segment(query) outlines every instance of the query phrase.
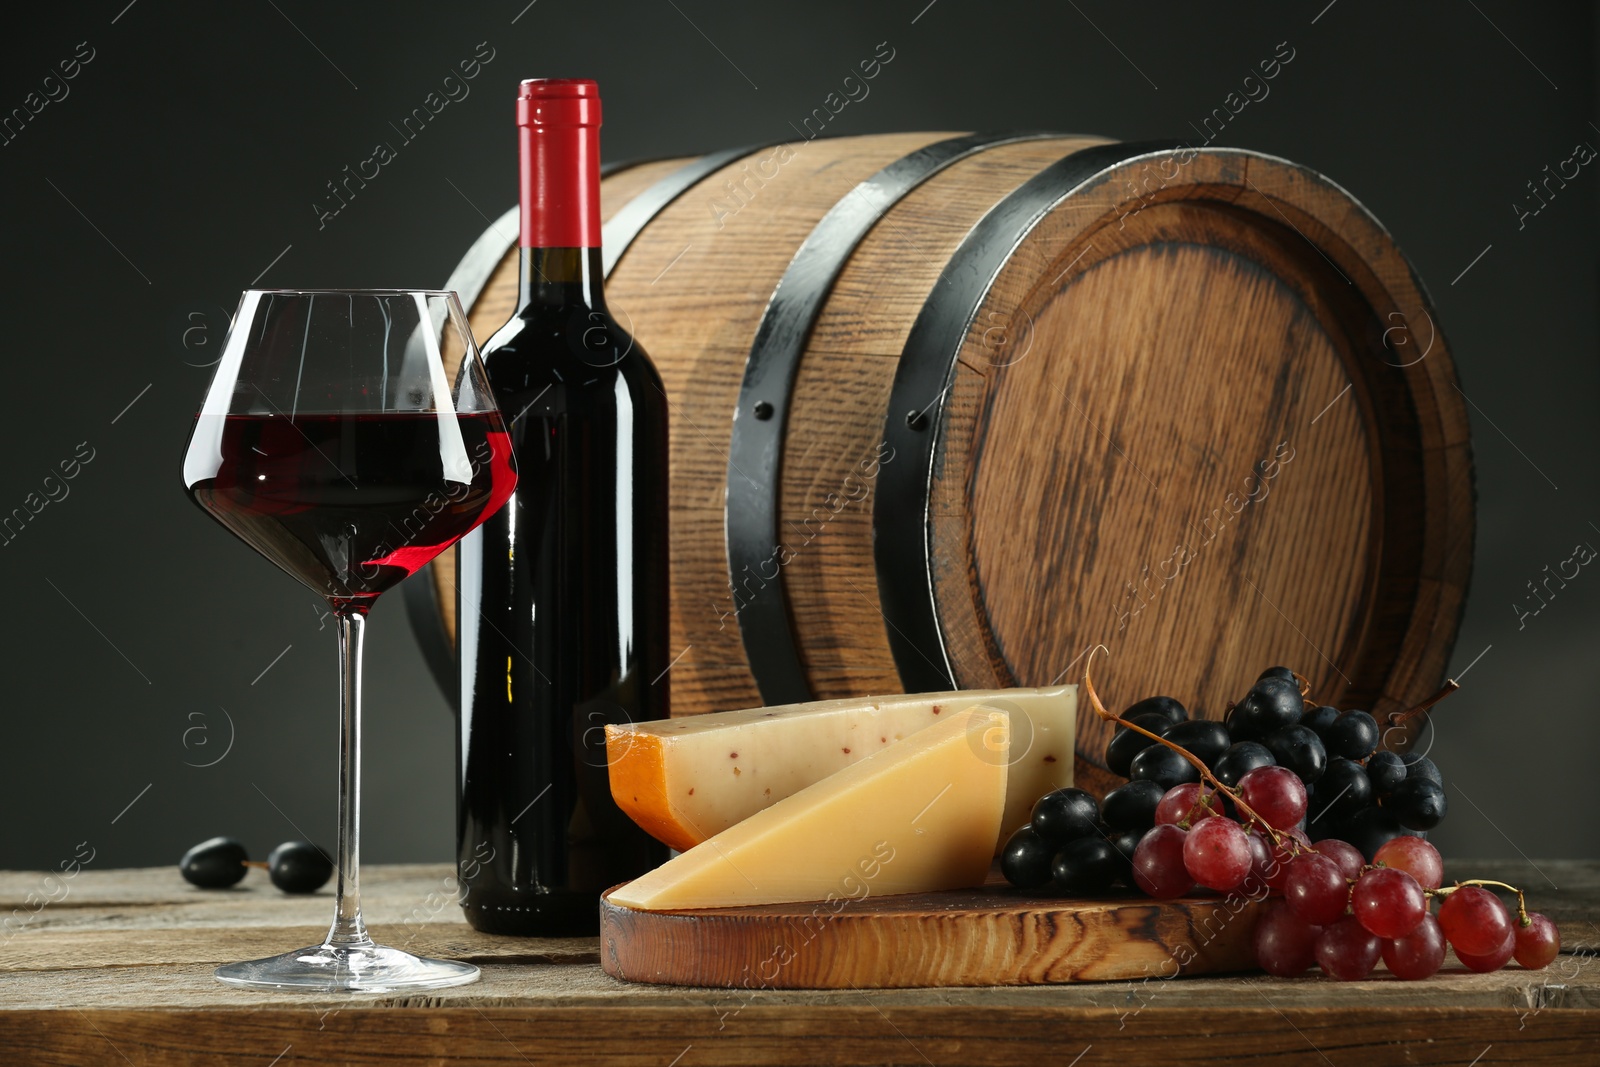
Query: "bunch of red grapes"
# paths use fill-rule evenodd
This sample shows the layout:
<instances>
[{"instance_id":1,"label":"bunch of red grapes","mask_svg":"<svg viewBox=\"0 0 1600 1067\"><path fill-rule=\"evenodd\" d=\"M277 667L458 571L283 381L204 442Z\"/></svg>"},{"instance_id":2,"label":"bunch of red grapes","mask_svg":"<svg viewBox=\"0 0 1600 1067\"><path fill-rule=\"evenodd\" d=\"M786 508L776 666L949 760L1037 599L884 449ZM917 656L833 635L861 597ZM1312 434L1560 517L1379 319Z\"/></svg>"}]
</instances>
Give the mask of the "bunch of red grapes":
<instances>
[{"instance_id":1,"label":"bunch of red grapes","mask_svg":"<svg viewBox=\"0 0 1600 1067\"><path fill-rule=\"evenodd\" d=\"M1257 964L1275 976L1300 975L1314 964L1334 979L1366 978L1381 957L1397 979L1422 979L1441 969L1447 942L1466 968L1492 972L1514 959L1526 969L1543 968L1559 954L1559 933L1548 917L1527 911L1519 890L1515 916L1495 894L1476 882L1444 887L1441 855L1422 835L1444 817L1445 795L1438 770L1428 759L1380 751L1378 723L1369 713L1306 705L1299 677L1277 666L1263 674L1223 722L1190 719L1182 704L1170 697L1152 697L1127 708L1107 749L1108 767L1131 780L1099 800L1081 789L1058 789L1037 801L1029 823L1012 834L1001 856L1003 874L1018 888L1092 897L1122 883L1159 900L1207 890L1269 900L1253 931ZM1086 693L1100 715L1110 718L1086 678Z\"/></svg>"}]
</instances>

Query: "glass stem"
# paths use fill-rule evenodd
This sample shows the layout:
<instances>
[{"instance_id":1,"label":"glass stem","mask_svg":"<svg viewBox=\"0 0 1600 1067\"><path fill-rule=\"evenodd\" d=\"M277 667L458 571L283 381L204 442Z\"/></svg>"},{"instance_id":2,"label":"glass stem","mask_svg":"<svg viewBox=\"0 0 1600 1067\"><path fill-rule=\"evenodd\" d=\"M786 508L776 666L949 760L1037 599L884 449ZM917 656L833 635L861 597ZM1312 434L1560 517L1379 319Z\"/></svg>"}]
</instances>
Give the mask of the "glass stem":
<instances>
[{"instance_id":1,"label":"glass stem","mask_svg":"<svg viewBox=\"0 0 1600 1067\"><path fill-rule=\"evenodd\" d=\"M338 948L369 947L373 945L360 914L359 871L360 746L362 667L365 612L350 608L336 612L340 687L339 781L338 789L339 813L336 883L335 917L326 940L327 945Z\"/></svg>"}]
</instances>

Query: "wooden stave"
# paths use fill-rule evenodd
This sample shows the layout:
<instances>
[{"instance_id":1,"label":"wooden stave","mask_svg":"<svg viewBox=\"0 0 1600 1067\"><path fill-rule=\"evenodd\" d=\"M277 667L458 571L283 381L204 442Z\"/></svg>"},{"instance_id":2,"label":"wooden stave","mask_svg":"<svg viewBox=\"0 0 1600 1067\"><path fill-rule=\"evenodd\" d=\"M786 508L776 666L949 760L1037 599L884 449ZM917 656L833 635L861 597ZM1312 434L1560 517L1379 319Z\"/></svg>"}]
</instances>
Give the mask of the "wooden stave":
<instances>
[{"instance_id":1,"label":"wooden stave","mask_svg":"<svg viewBox=\"0 0 1600 1067\"><path fill-rule=\"evenodd\" d=\"M1433 587L1425 592L1441 602L1441 610L1443 618L1435 618L1435 628L1443 637L1452 637L1455 629L1459 623L1459 613L1462 602L1462 596L1465 586L1465 570L1459 566L1454 569L1454 575L1444 574L1442 580L1434 581ZM1436 640L1431 644L1433 654L1430 658L1439 661L1441 672L1443 658L1448 653L1449 640ZM1470 532L1464 540L1467 550L1464 554L1460 551L1462 543L1459 539L1456 548L1456 555L1465 555L1467 567L1470 565ZM1362 215L1370 221L1373 226L1378 226L1354 200L1343 194L1354 212ZM741 701L727 701L720 703L702 700L700 710L707 710L719 706L728 706ZM1465 461L1465 479L1468 495L1470 495L1470 457ZM1418 687L1424 683L1413 680L1406 692L1415 693ZM1414 648L1417 644L1415 631L1406 637ZM743 692L748 696L754 695L747 684ZM879 675L878 684L883 688L889 688ZM1392 701L1399 698L1386 693L1384 698ZM757 703L760 699L746 699L743 703ZM1461 479L1461 474L1458 469L1454 477ZM1440 362L1444 362L1448 370L1447 361L1436 361L1436 365ZM1426 613L1419 609L1419 616ZM1387 234L1382 234L1383 238L1387 241ZM1470 518L1470 502L1468 508L1468 514ZM1470 531L1470 521L1466 527ZM1393 253L1398 258L1398 251ZM812 354L808 350L807 357ZM1455 406L1459 408L1459 400ZM737 673L736 667L732 673ZM1378 227L1380 234L1382 227ZM1458 468L1463 465L1457 463ZM853 691L860 692L859 688ZM833 692L826 695L835 695ZM1446 396L1447 402L1450 397ZM1453 600L1453 604L1448 603ZM830 293L830 302L832 298Z\"/></svg>"},{"instance_id":2,"label":"wooden stave","mask_svg":"<svg viewBox=\"0 0 1600 1067\"><path fill-rule=\"evenodd\" d=\"M1002 144L962 161L909 192L894 208L916 219L917 260L906 263L903 223L896 219L874 229L862 241L838 276L830 300L814 325L806 355L797 372L791 405L798 425L826 427L829 447L818 448L819 431L803 448L792 445L786 450L782 509L792 529L798 516L803 546L809 547L809 525L830 494L843 488L840 471L871 473L880 457L883 467L897 459L883 450L883 424L893 380L913 322L937 284L940 270L995 201L1067 153L1104 142L1104 138L1064 136L1062 140ZM797 621L808 639L800 651L820 697L904 689L888 640L888 627L878 620L866 633L833 617L829 601L841 596L860 602L877 590L877 574L871 550L871 508L842 508L822 528L815 553L805 552L784 571ZM852 540L869 548L844 558L830 548L833 543ZM905 282L896 292L883 293L875 279L893 272ZM875 315L863 318L862 307L870 307ZM850 381L852 389L840 390L839 381Z\"/></svg>"},{"instance_id":3,"label":"wooden stave","mask_svg":"<svg viewBox=\"0 0 1600 1067\"><path fill-rule=\"evenodd\" d=\"M780 539L780 493L757 488L781 485L790 398L811 331L846 261L882 215L923 182L973 154L1004 144L1061 136L1042 131L968 134L937 142L897 160L872 175L828 211L800 246L773 292L750 347L733 416L726 483L725 527L729 582L736 585L743 574L758 571ZM814 698L793 626L785 572L780 568L769 583L758 587L737 613L744 650L764 704L771 705L803 702Z\"/></svg>"},{"instance_id":4,"label":"wooden stave","mask_svg":"<svg viewBox=\"0 0 1600 1067\"><path fill-rule=\"evenodd\" d=\"M941 272L936 288L944 299L927 301L913 324L897 368L884 423L885 439L891 448L912 458L908 476L903 465L881 480L874 503L873 540L880 603L890 630L890 641L899 673L911 690L938 691L956 688L955 673L949 665L926 552L918 568L901 546L926 543L929 520L925 473L935 464L936 438L927 431L942 415L941 404L987 285L955 297L950 295L964 276L994 277L1010 258L1010 246L1029 221L1100 171L1148 152L1173 152L1175 143L1131 144L1121 142L1079 150L1051 165L988 211Z\"/></svg>"},{"instance_id":5,"label":"wooden stave","mask_svg":"<svg viewBox=\"0 0 1600 1067\"><path fill-rule=\"evenodd\" d=\"M711 174L772 144L772 142L712 152L679 166L624 203L605 219L602 237L602 271L604 276L609 276L628 247L661 211ZM611 174L602 166L602 181Z\"/></svg>"},{"instance_id":6,"label":"wooden stave","mask_svg":"<svg viewBox=\"0 0 1600 1067\"><path fill-rule=\"evenodd\" d=\"M675 588L705 597L698 605L682 596L676 610L674 646L698 660L693 670L675 675L675 705L689 711L760 704L763 700L747 665L742 631L735 625L738 603L728 591L714 604L712 596L729 585L725 547L724 457L731 443L728 415L736 405L742 365L770 294L790 262L790 255L839 199L903 154L915 152L951 135L920 134L881 138L842 138L807 150L823 154L818 166L797 176L809 198L803 205L787 205L777 218L747 219L772 205L756 200L739 219L743 240L759 247L780 246L783 255L743 255L740 247L728 249L733 265L719 269L756 280L723 285L722 300L692 322L664 323L638 333L650 343L669 388L692 379L692 392L679 398L678 445L674 459L674 544L675 581ZM939 213L959 219L952 242L1000 195L1039 167L1089 140L1063 135L1060 141L997 146L948 168L911 192L866 236L863 249L894 228L891 217L903 204L938 194L944 197ZM864 601L874 584L870 578L858 590L844 590L870 618L871 626L843 627L834 638L834 664L818 668L811 655L819 651L814 630L802 650L821 696L903 689L894 672L877 610ZM669 234L635 247L634 279L614 288L643 322L637 299L684 246L715 239L714 227L681 216L693 214L692 205L675 217L664 212ZM1030 155L1033 161L999 187L984 187L976 174L996 159ZM819 318L799 374L801 379L837 311L838 299L831 299ZM782 571L805 592L807 568L829 550L808 554ZM786 444L782 492L791 495L799 469L792 440ZM794 513L784 504L787 526L796 526L815 502L803 500ZM810 186L826 178L834 184L819 197ZM837 521L813 547L821 548L839 525ZM684 286L676 297L686 301L698 295ZM812 623L831 609L812 607ZM794 604L797 613L808 610L804 596ZM896 276L916 273L899 264ZM839 652L854 661L838 664ZM898 344L885 357L898 358ZM827 475L837 485L838 471ZM681 266L667 278L680 277Z\"/></svg>"}]
</instances>

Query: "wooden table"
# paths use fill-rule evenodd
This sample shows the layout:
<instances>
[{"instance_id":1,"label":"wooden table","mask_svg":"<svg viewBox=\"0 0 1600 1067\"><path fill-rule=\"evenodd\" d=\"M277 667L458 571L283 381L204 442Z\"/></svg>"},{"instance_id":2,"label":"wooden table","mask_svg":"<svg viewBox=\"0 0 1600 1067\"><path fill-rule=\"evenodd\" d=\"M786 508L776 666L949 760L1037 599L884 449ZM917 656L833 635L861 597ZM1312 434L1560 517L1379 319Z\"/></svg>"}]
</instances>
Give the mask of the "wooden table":
<instances>
[{"instance_id":1,"label":"wooden table","mask_svg":"<svg viewBox=\"0 0 1600 1067\"><path fill-rule=\"evenodd\" d=\"M321 940L331 911L329 896L285 898L256 871L235 891L198 891L181 882L174 868L84 871L60 883L27 871L0 873L0 913L13 916L0 941L0 1065L108 1065L481 1064L615 1064L686 1067L710 1064L1033 1064L1072 1067L1238 1062L1252 1065L1517 1064L1600 1065L1600 862L1549 861L1537 864L1486 862L1455 865L1451 875L1501 878L1531 890L1533 905L1562 924L1566 952L1547 971L1473 975L1453 964L1428 982L1276 980L1257 975L1039 987L821 992L732 992L624 984L602 973L596 939L526 940L479 935L462 922L445 866L370 867L363 872L365 911L379 940L431 955L472 960L484 969L477 984L425 994L309 998L225 988L211 976L214 964L281 951ZM59 898L34 911L26 903L29 893Z\"/></svg>"}]
</instances>

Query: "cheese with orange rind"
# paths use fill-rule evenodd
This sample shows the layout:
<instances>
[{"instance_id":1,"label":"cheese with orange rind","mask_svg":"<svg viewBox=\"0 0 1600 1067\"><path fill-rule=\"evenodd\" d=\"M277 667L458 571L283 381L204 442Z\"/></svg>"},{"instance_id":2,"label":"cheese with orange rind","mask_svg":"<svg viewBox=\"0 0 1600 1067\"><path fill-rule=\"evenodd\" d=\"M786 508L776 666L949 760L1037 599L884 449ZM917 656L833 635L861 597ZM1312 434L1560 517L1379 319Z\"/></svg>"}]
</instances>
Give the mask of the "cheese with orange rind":
<instances>
[{"instance_id":1,"label":"cheese with orange rind","mask_svg":"<svg viewBox=\"0 0 1600 1067\"><path fill-rule=\"evenodd\" d=\"M611 791L620 808L655 838L678 850L687 850L790 795L964 709L982 704L1012 715L1008 797L995 844L996 852L1010 831L1027 821L1033 803L1046 792L1072 785L1076 714L1076 685L1034 689L1023 688L840 699L697 715L652 722L605 727Z\"/></svg>"},{"instance_id":2,"label":"cheese with orange rind","mask_svg":"<svg viewBox=\"0 0 1600 1067\"><path fill-rule=\"evenodd\" d=\"M859 900L871 896L944 890L982 884L990 868L993 841L1000 832L1006 797L1011 718L1007 713L981 706L946 714L939 723L891 744L746 818L608 895L611 904L640 910L667 911L811 901Z\"/></svg>"}]
</instances>

